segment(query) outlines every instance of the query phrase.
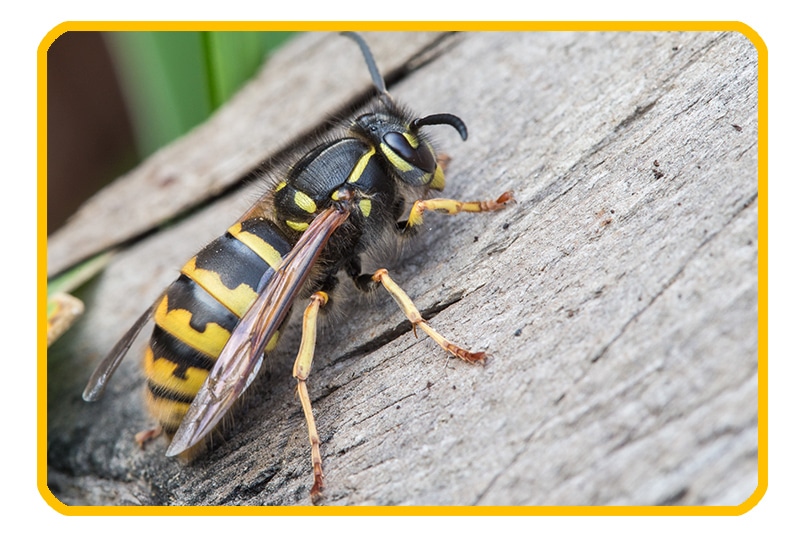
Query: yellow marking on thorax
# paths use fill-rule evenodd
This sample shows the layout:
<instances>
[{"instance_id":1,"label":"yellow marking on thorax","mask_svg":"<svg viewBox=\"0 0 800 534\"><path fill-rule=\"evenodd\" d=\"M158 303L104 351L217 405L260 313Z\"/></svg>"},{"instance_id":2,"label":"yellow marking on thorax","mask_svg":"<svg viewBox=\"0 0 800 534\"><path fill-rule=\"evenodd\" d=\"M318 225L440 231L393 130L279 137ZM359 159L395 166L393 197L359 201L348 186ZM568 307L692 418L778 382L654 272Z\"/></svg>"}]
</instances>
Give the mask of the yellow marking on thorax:
<instances>
[{"instance_id":1,"label":"yellow marking on thorax","mask_svg":"<svg viewBox=\"0 0 800 534\"><path fill-rule=\"evenodd\" d=\"M280 253L270 244L257 235L243 230L242 229L242 223L238 223L228 229L229 233L252 250L274 270L278 268L282 260Z\"/></svg>"},{"instance_id":2,"label":"yellow marking on thorax","mask_svg":"<svg viewBox=\"0 0 800 534\"><path fill-rule=\"evenodd\" d=\"M372 204L370 199L363 199L359 201L359 207L364 217L368 217L371 211Z\"/></svg>"},{"instance_id":3,"label":"yellow marking on thorax","mask_svg":"<svg viewBox=\"0 0 800 534\"><path fill-rule=\"evenodd\" d=\"M192 314L189 310L181 309L168 310L168 297L164 296L155 311L154 318L156 324L188 345L209 357L216 358L221 352L230 335L228 331L216 323L207 323L204 332L200 332L191 327L190 322Z\"/></svg>"},{"instance_id":4,"label":"yellow marking on thorax","mask_svg":"<svg viewBox=\"0 0 800 534\"><path fill-rule=\"evenodd\" d=\"M303 222L299 222L288 220L284 222L286 223L286 225L292 229L300 232L304 231L308 228L309 224L310 223Z\"/></svg>"},{"instance_id":5,"label":"yellow marking on thorax","mask_svg":"<svg viewBox=\"0 0 800 534\"><path fill-rule=\"evenodd\" d=\"M279 338L280 332L276 331L270 339L265 347L264 352L266 353L271 351L274 350L277 345Z\"/></svg>"},{"instance_id":6,"label":"yellow marking on thorax","mask_svg":"<svg viewBox=\"0 0 800 534\"><path fill-rule=\"evenodd\" d=\"M304 211L308 213L312 214L316 212L317 208L316 204L311 197L299 190L295 192L294 199L295 204L299 207Z\"/></svg>"},{"instance_id":7,"label":"yellow marking on thorax","mask_svg":"<svg viewBox=\"0 0 800 534\"><path fill-rule=\"evenodd\" d=\"M243 283L234 289L230 289L223 283L219 274L215 272L196 267L196 257L194 257L181 269L181 273L195 281L210 294L227 308L239 317L244 314L257 297L256 292L250 287Z\"/></svg>"},{"instance_id":8,"label":"yellow marking on thorax","mask_svg":"<svg viewBox=\"0 0 800 534\"><path fill-rule=\"evenodd\" d=\"M370 147L369 151L362 155L359 159L357 163L351 172L347 180L348 183L356 183L360 178L369 162L371 158L376 152L374 147Z\"/></svg>"}]
</instances>

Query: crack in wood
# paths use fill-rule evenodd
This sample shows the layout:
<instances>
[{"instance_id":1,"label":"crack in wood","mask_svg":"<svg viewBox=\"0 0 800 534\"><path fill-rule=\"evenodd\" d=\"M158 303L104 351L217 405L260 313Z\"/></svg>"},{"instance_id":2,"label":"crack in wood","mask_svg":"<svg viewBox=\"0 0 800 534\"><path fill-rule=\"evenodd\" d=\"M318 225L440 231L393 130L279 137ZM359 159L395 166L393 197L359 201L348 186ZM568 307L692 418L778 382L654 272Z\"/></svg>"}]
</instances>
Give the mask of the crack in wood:
<instances>
[{"instance_id":1,"label":"crack in wood","mask_svg":"<svg viewBox=\"0 0 800 534\"><path fill-rule=\"evenodd\" d=\"M656 506L668 506L680 504L686 497L689 493L689 489L687 487L683 487L661 500L656 503Z\"/></svg>"},{"instance_id":2,"label":"crack in wood","mask_svg":"<svg viewBox=\"0 0 800 534\"><path fill-rule=\"evenodd\" d=\"M402 322L378 335L378 336L351 349L334 360L330 363L339 363L350 359L359 357L373 352L384 346L389 344L412 330L412 325L405 317ZM452 295L442 302L438 302L419 311L425 320L430 320L442 311L459 302L464 298L464 291L460 291Z\"/></svg>"},{"instance_id":3,"label":"crack in wood","mask_svg":"<svg viewBox=\"0 0 800 534\"><path fill-rule=\"evenodd\" d=\"M660 98L658 95L654 100L642 105L637 105L632 113L630 114L617 124L612 131L614 134L618 133L622 130L628 128L633 123L637 121L646 115L656 105Z\"/></svg>"}]
</instances>

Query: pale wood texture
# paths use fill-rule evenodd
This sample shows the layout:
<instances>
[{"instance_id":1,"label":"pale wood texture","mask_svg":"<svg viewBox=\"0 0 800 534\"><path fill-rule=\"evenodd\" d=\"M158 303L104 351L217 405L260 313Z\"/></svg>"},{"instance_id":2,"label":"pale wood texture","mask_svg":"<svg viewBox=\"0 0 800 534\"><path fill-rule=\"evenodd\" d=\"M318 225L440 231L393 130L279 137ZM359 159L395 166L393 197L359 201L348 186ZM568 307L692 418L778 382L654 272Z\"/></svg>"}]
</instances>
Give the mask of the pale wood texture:
<instances>
[{"instance_id":1,"label":"pale wood texture","mask_svg":"<svg viewBox=\"0 0 800 534\"><path fill-rule=\"evenodd\" d=\"M397 52L407 58L436 43L390 91L419 113L450 112L461 116L471 129L466 144L446 128L436 132L441 146L452 158L446 195L461 199L483 199L513 188L519 203L500 213L470 216L427 215L424 231L391 273L445 336L492 356L485 368L447 358L429 338L416 338L388 295L348 304L340 320L323 329L309 385L321 438L326 481L324 505L738 505L757 488L757 298L758 294L757 51L740 33L459 33L411 45L403 34L369 35L381 67ZM122 251L87 293L87 315L49 354L48 456L50 489L66 504L270 505L309 504L311 469L306 429L290 372L300 331L293 325L225 432L225 439L188 467L165 457L163 439L139 451L132 436L151 425L142 407L139 357L144 334L114 378L103 402L85 405L79 393L97 361L174 276L182 263L244 211L260 191L259 185L230 196ZM273 84L292 79L290 110L313 108L321 94L314 87L336 82L365 90L365 68L353 44L336 36L310 36L298 39L286 53L277 82L264 73L247 92L271 94ZM322 114L294 111L287 120L302 133L320 125ZM217 165L240 156L223 152L224 143L199 148ZM193 142L190 136L155 156L166 165ZM216 135L241 138L236 115ZM244 121L271 106L262 102L238 112ZM109 214L95 223L102 232L116 225L120 214ZM269 147L259 147L251 162L270 157Z\"/></svg>"}]
</instances>

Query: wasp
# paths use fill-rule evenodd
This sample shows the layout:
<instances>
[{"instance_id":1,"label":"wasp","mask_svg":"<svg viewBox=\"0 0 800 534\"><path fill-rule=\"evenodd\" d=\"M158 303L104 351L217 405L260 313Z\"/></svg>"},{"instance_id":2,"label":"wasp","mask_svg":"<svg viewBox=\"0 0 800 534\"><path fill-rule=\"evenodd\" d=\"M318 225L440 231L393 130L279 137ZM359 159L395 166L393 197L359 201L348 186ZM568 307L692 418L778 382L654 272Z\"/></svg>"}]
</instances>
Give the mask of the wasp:
<instances>
[{"instance_id":1,"label":"wasp","mask_svg":"<svg viewBox=\"0 0 800 534\"><path fill-rule=\"evenodd\" d=\"M420 328L448 352L469 363L483 363L486 354L467 350L443 337L425 321L409 297L382 268L373 273L362 273L362 257L373 254L387 235L399 240L415 235L426 211L449 213L498 211L514 199L508 191L495 200L464 202L443 198L430 198L430 192L443 190L445 158L437 154L424 129L437 125L450 126L466 141L468 128L459 117L446 113L417 117L393 101L365 40L357 33L345 32L360 48L377 94L368 109L311 145L310 149L285 170L249 211L183 266L180 274L103 359L91 377L82 396L87 401L96 401L141 329L152 317L155 325L144 355L146 403L170 441L167 456L190 455L209 435L255 378L266 354L275 347L280 330L297 300L308 301L303 315L301 340L293 371L309 435L313 475L311 498L315 502L324 486L320 443L307 386L315 350L317 322L321 307L328 305L342 271L363 293L385 287L416 329Z\"/></svg>"}]
</instances>

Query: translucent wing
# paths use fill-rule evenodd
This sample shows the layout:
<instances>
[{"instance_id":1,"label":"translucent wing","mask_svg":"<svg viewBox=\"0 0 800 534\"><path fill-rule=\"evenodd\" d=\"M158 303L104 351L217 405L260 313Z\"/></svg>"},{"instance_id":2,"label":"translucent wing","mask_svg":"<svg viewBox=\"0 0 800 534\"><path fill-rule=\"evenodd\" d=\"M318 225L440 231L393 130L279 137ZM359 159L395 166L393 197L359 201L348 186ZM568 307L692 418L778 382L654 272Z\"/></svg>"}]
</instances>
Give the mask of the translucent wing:
<instances>
[{"instance_id":1,"label":"translucent wing","mask_svg":"<svg viewBox=\"0 0 800 534\"><path fill-rule=\"evenodd\" d=\"M167 456L175 456L200 442L215 426L248 386L264 357L264 348L281 324L319 256L332 234L349 216L349 211L343 208L331 207L317 215L266 285L260 292L252 305L239 321L206 380L199 391L181 423L167 451Z\"/></svg>"},{"instance_id":2,"label":"translucent wing","mask_svg":"<svg viewBox=\"0 0 800 534\"><path fill-rule=\"evenodd\" d=\"M127 353L133 341L152 315L155 305L154 303L151 307L142 314L128 331L117 343L110 352L100 363L92 375L83 393L83 399L88 402L94 402L100 398L109 380Z\"/></svg>"}]
</instances>

